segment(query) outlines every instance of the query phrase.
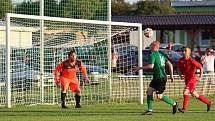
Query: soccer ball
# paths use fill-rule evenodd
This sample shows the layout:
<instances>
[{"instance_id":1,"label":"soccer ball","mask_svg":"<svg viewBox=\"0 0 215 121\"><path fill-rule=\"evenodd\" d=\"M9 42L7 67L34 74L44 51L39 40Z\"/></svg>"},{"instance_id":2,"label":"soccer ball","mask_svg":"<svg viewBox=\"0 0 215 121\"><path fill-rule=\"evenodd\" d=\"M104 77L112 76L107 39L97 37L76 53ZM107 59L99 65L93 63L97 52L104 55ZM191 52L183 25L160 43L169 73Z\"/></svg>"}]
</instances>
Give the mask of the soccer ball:
<instances>
[{"instance_id":1,"label":"soccer ball","mask_svg":"<svg viewBox=\"0 0 215 121\"><path fill-rule=\"evenodd\" d=\"M153 36L153 30L150 28L146 28L144 31L144 33L145 37L149 38Z\"/></svg>"}]
</instances>

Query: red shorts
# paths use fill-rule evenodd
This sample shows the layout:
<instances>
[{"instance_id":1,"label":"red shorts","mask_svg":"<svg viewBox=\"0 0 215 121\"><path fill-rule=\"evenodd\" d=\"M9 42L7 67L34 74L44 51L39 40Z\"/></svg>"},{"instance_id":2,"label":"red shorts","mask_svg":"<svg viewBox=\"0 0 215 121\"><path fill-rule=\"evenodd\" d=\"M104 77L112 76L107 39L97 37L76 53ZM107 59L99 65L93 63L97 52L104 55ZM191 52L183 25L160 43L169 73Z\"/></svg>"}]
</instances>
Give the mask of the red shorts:
<instances>
[{"instance_id":1,"label":"red shorts","mask_svg":"<svg viewBox=\"0 0 215 121\"><path fill-rule=\"evenodd\" d=\"M80 89L80 84L78 82L74 82L70 79L64 77L60 77L61 87L63 90L65 89L69 90L68 89L69 86L70 88L73 92L76 92L79 87Z\"/></svg>"},{"instance_id":2,"label":"red shorts","mask_svg":"<svg viewBox=\"0 0 215 121\"><path fill-rule=\"evenodd\" d=\"M188 91L193 92L196 88L196 82L189 82L185 85L185 89L190 90Z\"/></svg>"}]
</instances>

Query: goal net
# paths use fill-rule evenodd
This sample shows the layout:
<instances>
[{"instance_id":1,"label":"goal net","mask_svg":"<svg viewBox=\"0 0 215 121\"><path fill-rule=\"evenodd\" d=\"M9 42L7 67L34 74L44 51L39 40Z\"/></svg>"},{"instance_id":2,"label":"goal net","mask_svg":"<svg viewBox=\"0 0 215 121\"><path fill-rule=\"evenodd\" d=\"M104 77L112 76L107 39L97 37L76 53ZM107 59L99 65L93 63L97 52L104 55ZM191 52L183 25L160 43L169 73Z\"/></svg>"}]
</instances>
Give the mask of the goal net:
<instances>
[{"instance_id":1,"label":"goal net","mask_svg":"<svg viewBox=\"0 0 215 121\"><path fill-rule=\"evenodd\" d=\"M138 54L141 54L137 51L142 47L141 42L142 36L141 31L142 24L128 23L88 20L51 17L46 17L18 14L8 14L7 19L7 29L5 29L7 33L7 41L1 43L2 47L0 52L1 66L0 70L1 74L0 81L2 84L0 89L4 90L5 87L8 90L2 92L0 96L0 103L3 104L6 102L10 105L49 104L58 104L60 101L60 88L54 84L53 73L56 66L58 64L62 61L67 59L68 52L72 49L76 50L78 57L86 66L90 80L92 81L92 85L85 85L84 83L82 74L78 72L78 75L82 91L81 94L81 100L82 104L87 104L109 102L122 102L137 101L140 99L141 87L142 84L139 78L129 79L122 79L123 76L134 75L132 68L133 66L138 65ZM66 103L73 105L74 103L74 96L70 90L67 96Z\"/></svg>"}]
</instances>

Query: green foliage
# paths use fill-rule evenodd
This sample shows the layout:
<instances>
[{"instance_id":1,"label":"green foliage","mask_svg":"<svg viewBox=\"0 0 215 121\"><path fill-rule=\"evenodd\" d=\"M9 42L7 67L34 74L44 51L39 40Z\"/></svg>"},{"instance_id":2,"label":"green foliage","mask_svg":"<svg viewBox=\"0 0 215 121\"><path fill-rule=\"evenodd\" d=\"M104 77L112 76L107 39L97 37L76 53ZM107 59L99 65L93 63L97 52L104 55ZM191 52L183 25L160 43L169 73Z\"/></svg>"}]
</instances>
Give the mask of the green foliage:
<instances>
[{"instance_id":1,"label":"green foliage","mask_svg":"<svg viewBox=\"0 0 215 121\"><path fill-rule=\"evenodd\" d=\"M59 16L62 17L69 17L69 11L68 13L67 8L69 5L69 0L61 0L58 7L59 11Z\"/></svg>"},{"instance_id":2,"label":"green foliage","mask_svg":"<svg viewBox=\"0 0 215 121\"><path fill-rule=\"evenodd\" d=\"M35 15L39 15L40 13L40 2L38 1L34 2L28 1L29 2L24 2L20 4L17 5L15 10L16 12L17 13L22 14ZM44 15L47 16L56 16L54 17L58 16L57 11L58 5L56 1L54 0L44 0Z\"/></svg>"},{"instance_id":3,"label":"green foliage","mask_svg":"<svg viewBox=\"0 0 215 121\"><path fill-rule=\"evenodd\" d=\"M47 16L58 17L59 16L58 13L59 15L58 10L58 5L56 0L44 0L44 7L45 5L44 10L44 15Z\"/></svg>"},{"instance_id":4,"label":"green foliage","mask_svg":"<svg viewBox=\"0 0 215 121\"><path fill-rule=\"evenodd\" d=\"M148 15L165 15L174 14L175 12L175 10L174 9L170 7L170 0L165 0L162 2L161 2L157 0L153 0L139 1L135 3L132 5L128 3L127 3L123 0L112 0L112 15L115 16L124 16L133 15L137 16Z\"/></svg>"},{"instance_id":5,"label":"green foliage","mask_svg":"<svg viewBox=\"0 0 215 121\"><path fill-rule=\"evenodd\" d=\"M120 16L124 15L122 16L131 15L132 11L134 10L134 6L130 5L132 4L127 3L123 0L112 0L112 6L111 7L112 11L112 15L115 16Z\"/></svg>"},{"instance_id":6,"label":"green foliage","mask_svg":"<svg viewBox=\"0 0 215 121\"><path fill-rule=\"evenodd\" d=\"M148 0L146 1L140 1L136 3L136 10L133 12L136 13L138 15L165 15L174 14L174 12L175 12L173 8L170 7L164 3L160 3L159 1L152 1Z\"/></svg>"},{"instance_id":7,"label":"green foliage","mask_svg":"<svg viewBox=\"0 0 215 121\"><path fill-rule=\"evenodd\" d=\"M6 15L4 14L8 13L12 12L13 8L11 0L0 0L0 19L1 19Z\"/></svg>"},{"instance_id":8,"label":"green foliage","mask_svg":"<svg viewBox=\"0 0 215 121\"><path fill-rule=\"evenodd\" d=\"M107 2L103 0L61 0L59 3L55 0L44 0L44 14L45 16L60 17L74 18L83 19L92 19L107 20ZM40 11L40 2L38 1L34 2L30 1L26 2L24 2L16 6L16 13L25 14L35 15L39 15Z\"/></svg>"},{"instance_id":9,"label":"green foliage","mask_svg":"<svg viewBox=\"0 0 215 121\"><path fill-rule=\"evenodd\" d=\"M35 2L33 2L27 1L29 2L24 2L20 4L17 5L15 9L15 12L19 14L23 14L34 15L39 15L40 11L40 5L39 1Z\"/></svg>"},{"instance_id":10,"label":"green foliage","mask_svg":"<svg viewBox=\"0 0 215 121\"><path fill-rule=\"evenodd\" d=\"M44 0L44 15L47 16L61 17L76 18L81 19L102 20L107 20L108 14L108 4L107 0L60 0L59 3L55 0ZM153 0L139 1L137 3L131 4L128 3L123 0L112 0L112 4L111 8L112 10L112 15L114 16L143 15L165 15L174 14L174 9L170 7L170 0L165 0L161 2L157 0ZM15 6L15 13L33 15L39 15L40 13L40 2L38 1L33 1L29 0L31 1L25 1L20 4L18 4ZM6 12L11 12L13 11L13 7L11 1L12 0L1 0L0 3L0 18L4 17Z\"/></svg>"},{"instance_id":11,"label":"green foliage","mask_svg":"<svg viewBox=\"0 0 215 121\"><path fill-rule=\"evenodd\" d=\"M68 17L80 19L96 19L100 16L97 15L105 14L102 16L107 16L107 8L105 4L106 4L105 2L101 0L102 1L94 0L69 0L68 5L66 5L66 10L64 10L66 16L64 17ZM97 14L97 13L101 13L102 14Z\"/></svg>"}]
</instances>

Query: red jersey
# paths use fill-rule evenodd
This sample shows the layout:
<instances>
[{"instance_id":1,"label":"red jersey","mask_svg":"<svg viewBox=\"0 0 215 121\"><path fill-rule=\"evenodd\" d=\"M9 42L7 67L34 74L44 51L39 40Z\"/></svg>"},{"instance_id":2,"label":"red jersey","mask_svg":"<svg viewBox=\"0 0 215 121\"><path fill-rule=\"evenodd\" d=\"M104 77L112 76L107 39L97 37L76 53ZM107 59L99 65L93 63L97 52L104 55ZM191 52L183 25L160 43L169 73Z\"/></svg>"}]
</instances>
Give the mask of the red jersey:
<instances>
[{"instance_id":1,"label":"red jersey","mask_svg":"<svg viewBox=\"0 0 215 121\"><path fill-rule=\"evenodd\" d=\"M60 82L61 80L61 79L65 79L66 77L66 81L68 78L68 81L72 81L74 83L78 83L78 79L76 75L76 74L79 70L79 68L82 72L85 78L86 76L87 78L87 72L86 68L81 61L77 60L74 62L72 62L72 63L67 60L62 62L56 67L54 74L55 78L58 78L60 75Z\"/></svg>"},{"instance_id":2,"label":"red jersey","mask_svg":"<svg viewBox=\"0 0 215 121\"><path fill-rule=\"evenodd\" d=\"M178 67L181 73L181 74L185 76L185 82L186 84L191 81L196 81L196 71L197 69L201 69L202 68L201 64L196 61L190 57L191 58L185 59L187 58L183 57L181 58L180 58L178 63Z\"/></svg>"}]
</instances>

